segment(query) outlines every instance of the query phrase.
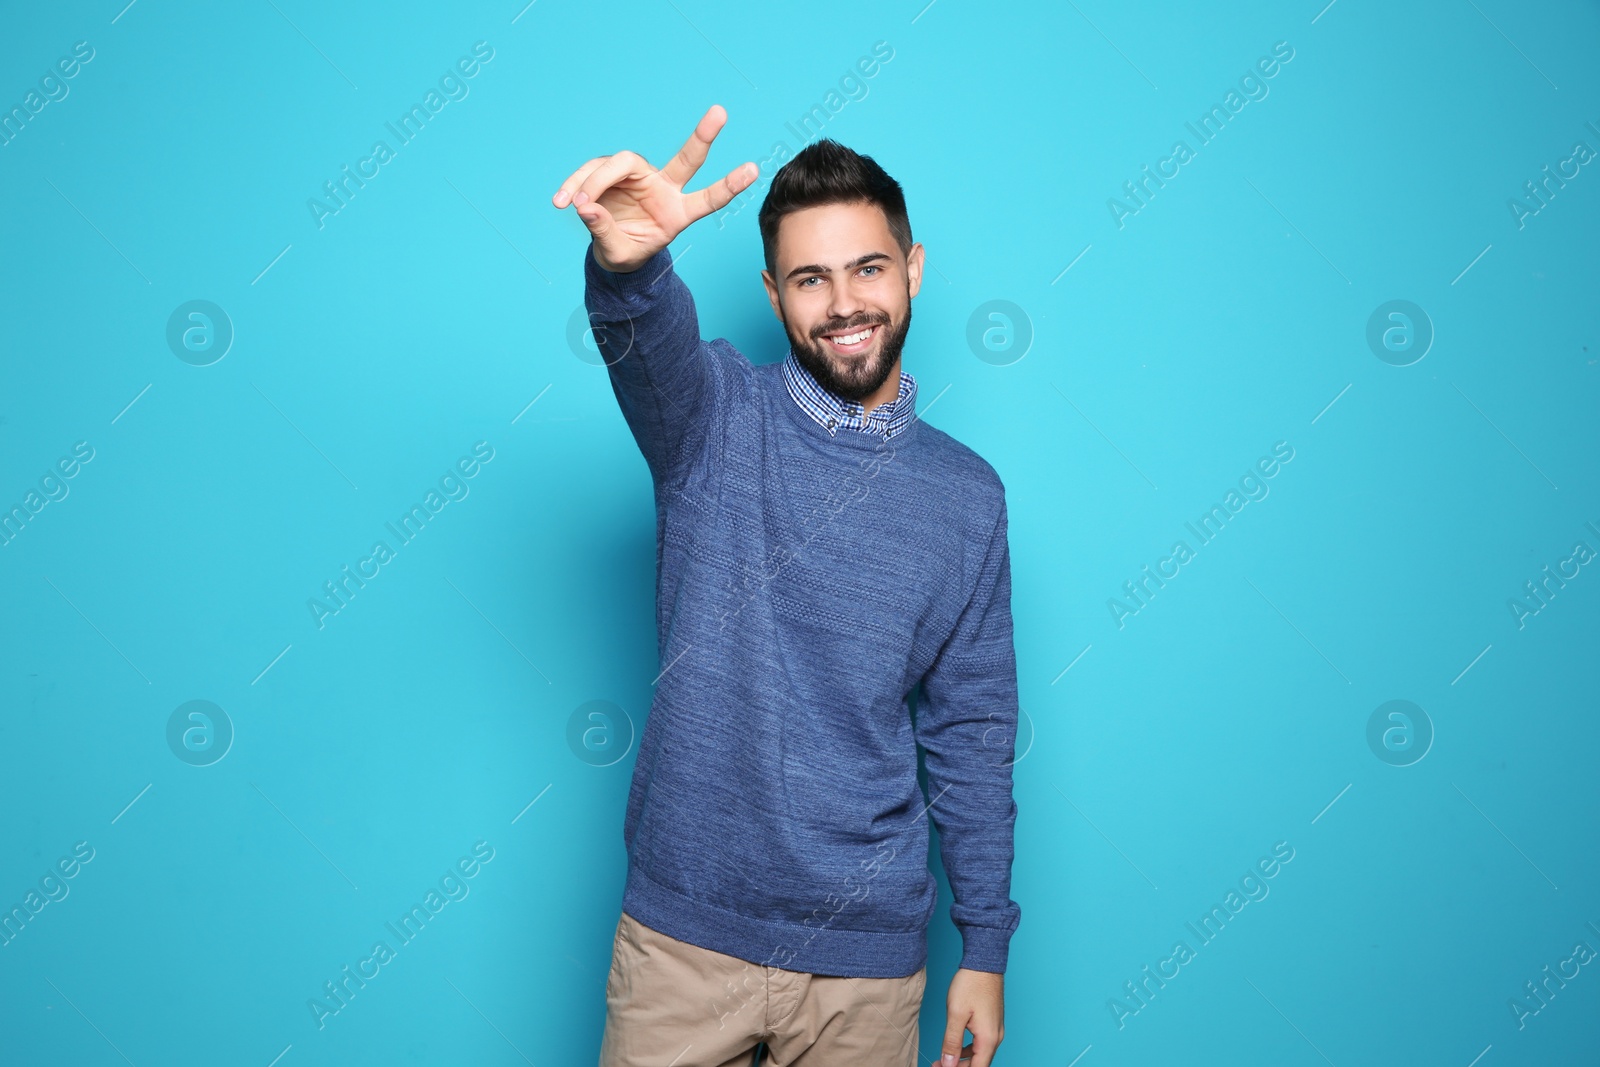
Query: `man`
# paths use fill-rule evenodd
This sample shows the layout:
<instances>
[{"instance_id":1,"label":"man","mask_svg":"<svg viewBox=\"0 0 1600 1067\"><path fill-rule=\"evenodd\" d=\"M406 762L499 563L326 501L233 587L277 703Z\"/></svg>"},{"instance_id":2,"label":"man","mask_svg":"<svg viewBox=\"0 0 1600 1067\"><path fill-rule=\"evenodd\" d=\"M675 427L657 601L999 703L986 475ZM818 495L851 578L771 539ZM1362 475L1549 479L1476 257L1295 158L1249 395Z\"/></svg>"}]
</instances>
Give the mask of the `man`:
<instances>
[{"instance_id":1,"label":"man","mask_svg":"<svg viewBox=\"0 0 1600 1067\"><path fill-rule=\"evenodd\" d=\"M901 187L872 160L826 139L807 146L777 172L759 215L767 296L792 345L784 361L756 367L725 340L701 340L694 302L665 249L691 223L723 207L757 178L753 162L694 194L684 192L727 117L713 105L678 154L660 171L631 151L588 161L552 197L556 209L572 205L592 236L585 260L586 302L618 404L651 472L657 509L657 627L662 668L632 778L623 830L629 867L608 986L601 1066L733 1067L764 1044L772 1065L913 1065L936 883L927 865L928 818L937 826L964 952L948 993L941 1063L988 1067L1003 1035L1003 972L1021 908L1009 898L1015 814L1012 785L1017 694L1004 485L987 461L915 415L916 380L899 367L925 254L912 240ZM917 745L924 750L929 797L917 785Z\"/></svg>"}]
</instances>

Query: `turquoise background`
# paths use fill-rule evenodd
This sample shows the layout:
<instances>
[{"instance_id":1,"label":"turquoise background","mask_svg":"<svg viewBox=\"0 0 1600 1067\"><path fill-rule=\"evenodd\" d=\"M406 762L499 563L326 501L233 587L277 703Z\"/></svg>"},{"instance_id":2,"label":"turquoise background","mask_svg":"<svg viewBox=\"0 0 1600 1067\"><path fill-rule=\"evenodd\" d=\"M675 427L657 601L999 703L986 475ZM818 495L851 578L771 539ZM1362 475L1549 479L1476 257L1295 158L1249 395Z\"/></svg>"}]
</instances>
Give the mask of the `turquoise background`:
<instances>
[{"instance_id":1,"label":"turquoise background","mask_svg":"<svg viewBox=\"0 0 1600 1067\"><path fill-rule=\"evenodd\" d=\"M656 674L649 478L580 322L584 230L548 198L580 163L628 147L661 165L713 102L731 116L695 186L804 142L794 123L818 106L822 132L875 157L903 183L929 268L906 351L927 419L987 457L1008 486L1021 706L1014 938L1000 1063L1557 1064L1593 1062L1600 1037L1600 963L1590 962L1519 1017L1511 1002L1600 934L1597 796L1600 567L1573 561L1560 588L1541 569L1600 548L1597 398L1600 163L1588 162L1520 223L1510 202L1581 143L1600 151L1596 3L1332 3L755 5L707 0L353 5L113 2L14 8L0 37L0 105L9 113L80 40L94 52L1 147L0 507L57 494L1 546L0 907L64 887L0 949L0 1063L107 1064L594 1063L623 877L623 799ZM786 346L762 293L755 199L674 243L706 332L767 363ZM309 1003L480 842L493 851L419 936L320 1028ZM448 504L319 629L307 604L440 482ZM941 872L919 1058L936 1058L958 946ZM494 53L407 145L386 130L481 40ZM1186 130L1281 41L1293 54L1208 144ZM1281 441L1293 454L1208 544L1186 531ZM1208 944L1188 930L1280 842L1294 853ZM307 202L383 137L395 154L320 228ZM168 320L195 299L215 303L233 335L226 352L168 343ZM1183 138L1194 156L1119 225L1110 201ZM1368 345L1368 320L1388 301L1409 300L1428 349ZM1182 539L1193 557L1140 605L1122 591ZM1183 940L1194 956L1143 1000L1126 989ZM879 41L893 58L828 97ZM59 883L45 878L79 841L94 855ZM468 480L445 477L481 441L493 454ZM80 441L93 459L47 478Z\"/></svg>"}]
</instances>

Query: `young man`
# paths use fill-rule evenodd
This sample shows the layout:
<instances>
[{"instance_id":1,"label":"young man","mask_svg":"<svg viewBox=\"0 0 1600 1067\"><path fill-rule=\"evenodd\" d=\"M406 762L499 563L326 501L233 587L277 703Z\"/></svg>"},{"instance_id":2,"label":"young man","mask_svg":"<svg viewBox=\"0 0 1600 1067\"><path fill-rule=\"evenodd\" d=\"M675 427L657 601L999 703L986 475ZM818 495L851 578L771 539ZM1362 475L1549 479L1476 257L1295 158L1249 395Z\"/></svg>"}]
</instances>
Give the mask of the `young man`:
<instances>
[{"instance_id":1,"label":"young man","mask_svg":"<svg viewBox=\"0 0 1600 1067\"><path fill-rule=\"evenodd\" d=\"M662 667L634 769L623 828L629 866L608 986L601 1066L733 1067L764 1043L772 1065L916 1065L918 1014L926 980L926 928L937 899L927 860L929 817L938 829L964 955L949 988L941 1063L988 1067L1003 1034L1003 972L1021 908L1009 898L1015 814L1011 777L1018 706L1004 486L990 464L916 415L916 383L899 362L923 268L924 247L913 243L901 187L872 160L826 139L807 146L777 172L759 215L767 296L792 345L785 361L756 367L725 340L702 341L694 303L665 249L690 223L723 207L757 178L751 162L697 193L684 192L727 116L713 105L679 153L660 171L631 151L588 161L563 183L552 203L574 207L592 237L585 259L586 302L620 408L652 474L657 513L657 627ZM917 744L924 749L928 796L917 785Z\"/></svg>"}]
</instances>

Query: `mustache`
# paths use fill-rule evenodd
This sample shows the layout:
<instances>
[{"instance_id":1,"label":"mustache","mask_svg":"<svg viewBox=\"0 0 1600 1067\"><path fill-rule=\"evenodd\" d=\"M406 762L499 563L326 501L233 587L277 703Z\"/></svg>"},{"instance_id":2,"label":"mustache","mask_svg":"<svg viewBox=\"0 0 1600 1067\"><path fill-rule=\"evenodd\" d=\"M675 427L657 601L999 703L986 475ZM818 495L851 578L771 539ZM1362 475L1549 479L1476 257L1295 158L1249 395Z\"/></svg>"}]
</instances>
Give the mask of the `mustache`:
<instances>
[{"instance_id":1,"label":"mustache","mask_svg":"<svg viewBox=\"0 0 1600 1067\"><path fill-rule=\"evenodd\" d=\"M812 339L819 339L830 333L843 332L869 326L887 326L890 318L886 315L876 315L851 321L822 324L812 329L811 333Z\"/></svg>"}]
</instances>

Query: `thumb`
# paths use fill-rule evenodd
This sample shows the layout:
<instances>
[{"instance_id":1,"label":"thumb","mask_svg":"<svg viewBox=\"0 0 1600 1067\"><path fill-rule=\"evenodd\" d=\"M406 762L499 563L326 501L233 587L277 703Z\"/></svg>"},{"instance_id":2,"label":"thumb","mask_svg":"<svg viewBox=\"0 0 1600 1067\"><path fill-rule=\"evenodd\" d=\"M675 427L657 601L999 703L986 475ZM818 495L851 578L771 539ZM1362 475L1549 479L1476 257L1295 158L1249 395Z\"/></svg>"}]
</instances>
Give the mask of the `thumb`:
<instances>
[{"instance_id":1,"label":"thumb","mask_svg":"<svg viewBox=\"0 0 1600 1067\"><path fill-rule=\"evenodd\" d=\"M610 212L598 203L592 201L575 209L591 234L597 264L610 271L627 271L636 268L642 262L635 258L637 247L619 227Z\"/></svg>"},{"instance_id":2,"label":"thumb","mask_svg":"<svg viewBox=\"0 0 1600 1067\"><path fill-rule=\"evenodd\" d=\"M575 209L594 239L604 246L615 232L615 220L608 210L596 201L591 200Z\"/></svg>"},{"instance_id":3,"label":"thumb","mask_svg":"<svg viewBox=\"0 0 1600 1067\"><path fill-rule=\"evenodd\" d=\"M947 1024L941 1048L939 1067L955 1067L963 1052L962 1041L965 1029L965 1019L951 1016L947 1020Z\"/></svg>"}]
</instances>

